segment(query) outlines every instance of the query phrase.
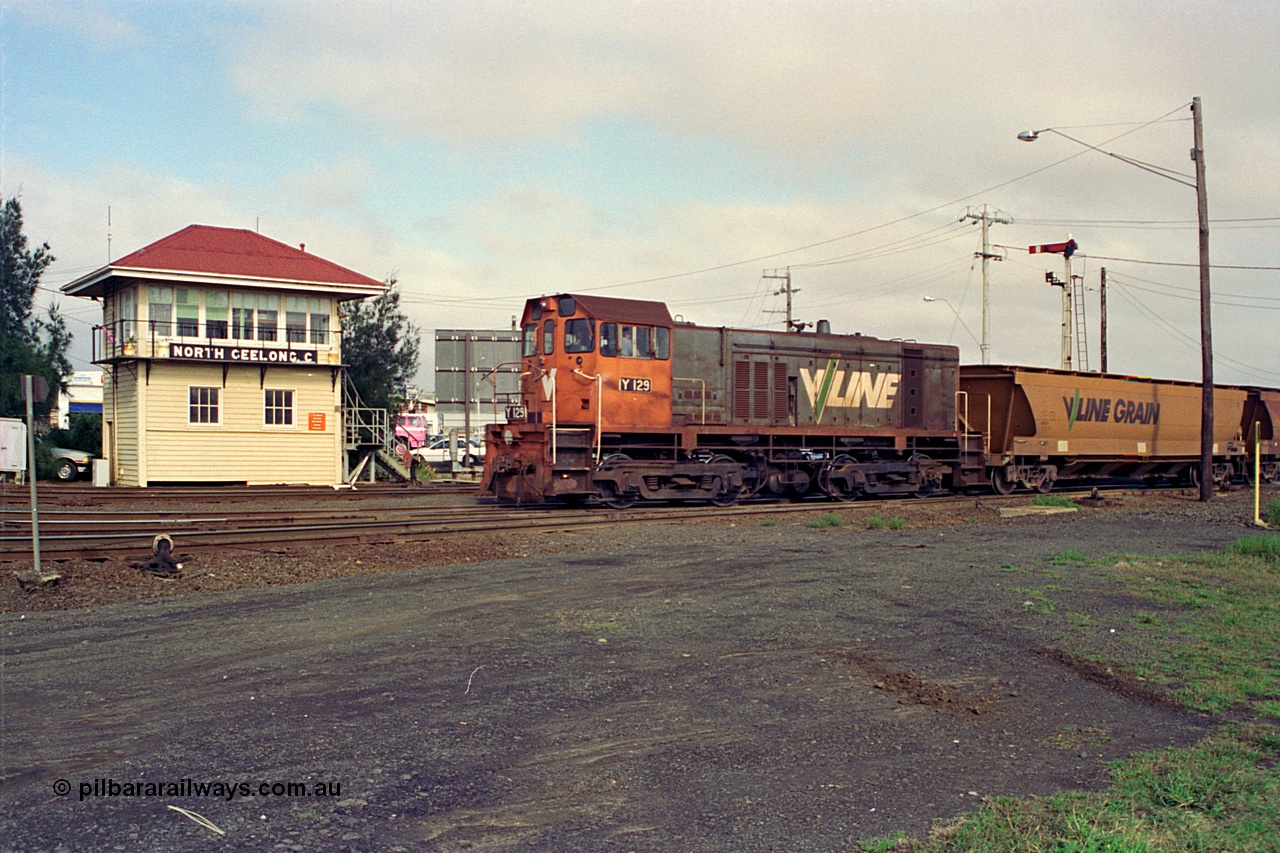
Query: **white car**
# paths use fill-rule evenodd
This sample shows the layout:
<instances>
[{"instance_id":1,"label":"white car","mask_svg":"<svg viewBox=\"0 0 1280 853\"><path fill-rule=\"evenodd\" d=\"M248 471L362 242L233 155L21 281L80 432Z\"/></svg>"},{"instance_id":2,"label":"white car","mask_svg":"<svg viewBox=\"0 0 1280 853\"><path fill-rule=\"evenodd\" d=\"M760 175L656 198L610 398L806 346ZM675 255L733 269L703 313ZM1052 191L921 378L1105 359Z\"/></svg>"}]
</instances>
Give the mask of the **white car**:
<instances>
[{"instance_id":1,"label":"white car","mask_svg":"<svg viewBox=\"0 0 1280 853\"><path fill-rule=\"evenodd\" d=\"M480 440L473 438L466 443L460 435L454 441L454 451L451 457L448 437L440 437L430 440L426 445L413 449L412 453L419 461L438 466L456 461L465 466L480 466L483 462L486 447Z\"/></svg>"}]
</instances>

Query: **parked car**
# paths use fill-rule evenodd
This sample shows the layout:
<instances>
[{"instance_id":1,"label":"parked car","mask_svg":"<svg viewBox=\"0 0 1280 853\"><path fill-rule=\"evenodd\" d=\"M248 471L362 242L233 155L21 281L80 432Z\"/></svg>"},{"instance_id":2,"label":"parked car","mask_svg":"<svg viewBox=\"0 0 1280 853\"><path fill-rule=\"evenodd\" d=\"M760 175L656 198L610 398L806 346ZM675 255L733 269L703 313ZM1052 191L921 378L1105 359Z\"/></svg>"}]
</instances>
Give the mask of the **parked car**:
<instances>
[{"instance_id":1,"label":"parked car","mask_svg":"<svg viewBox=\"0 0 1280 853\"><path fill-rule=\"evenodd\" d=\"M50 448L54 461L54 475L59 481L69 482L83 476L87 477L91 475L93 458L93 454L79 450L56 447Z\"/></svg>"},{"instance_id":2,"label":"parked car","mask_svg":"<svg viewBox=\"0 0 1280 853\"><path fill-rule=\"evenodd\" d=\"M419 461L435 465L447 464L454 460L464 465L475 466L482 464L485 453L484 443L475 438L466 443L460 435L455 440L453 457L450 456L449 437L441 436L431 440L424 446L413 449L412 453Z\"/></svg>"}]
</instances>

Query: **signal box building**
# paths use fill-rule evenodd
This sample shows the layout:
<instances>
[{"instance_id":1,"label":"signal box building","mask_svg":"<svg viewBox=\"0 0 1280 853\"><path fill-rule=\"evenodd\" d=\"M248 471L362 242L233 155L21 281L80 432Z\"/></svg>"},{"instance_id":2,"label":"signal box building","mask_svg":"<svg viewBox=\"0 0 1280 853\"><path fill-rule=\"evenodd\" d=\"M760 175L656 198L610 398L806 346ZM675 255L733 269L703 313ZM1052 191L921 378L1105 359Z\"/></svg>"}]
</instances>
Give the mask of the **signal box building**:
<instances>
[{"instance_id":1,"label":"signal box building","mask_svg":"<svg viewBox=\"0 0 1280 853\"><path fill-rule=\"evenodd\" d=\"M102 301L104 322L94 332L94 362L103 366L103 449L113 485L214 484L337 484L344 474L343 389L339 303L383 293L383 283L306 252L247 230L192 225L63 286L64 293Z\"/></svg>"}]
</instances>

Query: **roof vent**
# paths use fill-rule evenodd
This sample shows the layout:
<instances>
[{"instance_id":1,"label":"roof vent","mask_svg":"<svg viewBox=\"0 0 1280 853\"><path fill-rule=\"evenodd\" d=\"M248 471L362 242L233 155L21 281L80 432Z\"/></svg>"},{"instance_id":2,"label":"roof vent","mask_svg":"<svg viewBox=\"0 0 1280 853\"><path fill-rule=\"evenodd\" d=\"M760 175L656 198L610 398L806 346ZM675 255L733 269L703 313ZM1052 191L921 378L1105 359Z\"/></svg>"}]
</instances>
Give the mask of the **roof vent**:
<instances>
[{"instance_id":1,"label":"roof vent","mask_svg":"<svg viewBox=\"0 0 1280 853\"><path fill-rule=\"evenodd\" d=\"M305 252L305 243L300 243L300 251Z\"/></svg>"}]
</instances>

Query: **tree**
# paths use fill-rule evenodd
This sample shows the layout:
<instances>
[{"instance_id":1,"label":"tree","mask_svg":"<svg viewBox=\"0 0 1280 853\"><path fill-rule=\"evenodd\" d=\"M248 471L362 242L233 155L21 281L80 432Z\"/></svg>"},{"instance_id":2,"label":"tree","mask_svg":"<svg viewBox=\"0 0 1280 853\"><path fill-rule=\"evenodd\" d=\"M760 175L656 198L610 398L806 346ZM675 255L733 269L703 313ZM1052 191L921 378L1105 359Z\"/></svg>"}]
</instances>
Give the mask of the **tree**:
<instances>
[{"instance_id":1,"label":"tree","mask_svg":"<svg viewBox=\"0 0 1280 853\"><path fill-rule=\"evenodd\" d=\"M404 402L407 387L417 373L419 358L419 329L411 323L400 309L400 293L397 288L396 277L387 279L387 290L376 298L342 303L340 308L342 329L342 356L350 379L364 406L397 412Z\"/></svg>"},{"instance_id":2,"label":"tree","mask_svg":"<svg viewBox=\"0 0 1280 853\"><path fill-rule=\"evenodd\" d=\"M52 390L63 387L65 378L72 370L67 352L71 337L55 305L49 309L47 320L34 315L33 307L35 294L44 271L55 259L47 242L33 250L28 248L20 203L16 197L9 197L0 211L0 417L25 417L25 405L21 397L21 375L28 374L44 376ZM56 399L52 397L36 409L45 414Z\"/></svg>"}]
</instances>

